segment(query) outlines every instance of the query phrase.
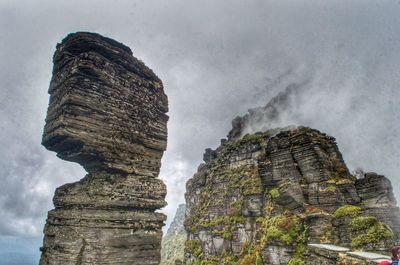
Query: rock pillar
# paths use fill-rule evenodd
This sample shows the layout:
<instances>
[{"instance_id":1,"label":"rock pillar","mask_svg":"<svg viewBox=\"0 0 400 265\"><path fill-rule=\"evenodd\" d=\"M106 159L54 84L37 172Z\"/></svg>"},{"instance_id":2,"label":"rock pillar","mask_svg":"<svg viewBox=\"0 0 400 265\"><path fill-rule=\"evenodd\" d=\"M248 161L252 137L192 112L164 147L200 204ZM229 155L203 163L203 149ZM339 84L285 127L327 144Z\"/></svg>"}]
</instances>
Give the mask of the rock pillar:
<instances>
[{"instance_id":1,"label":"rock pillar","mask_svg":"<svg viewBox=\"0 0 400 265\"><path fill-rule=\"evenodd\" d=\"M83 166L88 173L84 178L77 182L64 185L56 189L53 201L55 208L49 212L44 231L44 240L40 265L127 264L159 264L162 229L165 216L154 211L165 206L166 187L158 177L162 156L167 144L168 101L161 80L146 66L132 55L130 48L114 40L92 33L80 32L69 35L58 45L53 59L54 63L53 74L49 89L50 99L42 143L47 149L56 152L61 159L76 162Z\"/></svg>"}]
</instances>

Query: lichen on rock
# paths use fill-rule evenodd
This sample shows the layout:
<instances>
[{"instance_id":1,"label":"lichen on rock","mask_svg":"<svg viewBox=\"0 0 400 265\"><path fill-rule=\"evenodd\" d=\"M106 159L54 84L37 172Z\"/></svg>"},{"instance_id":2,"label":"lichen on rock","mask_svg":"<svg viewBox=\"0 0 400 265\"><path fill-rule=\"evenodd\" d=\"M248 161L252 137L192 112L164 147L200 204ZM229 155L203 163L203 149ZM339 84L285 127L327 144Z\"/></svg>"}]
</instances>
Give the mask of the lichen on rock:
<instances>
[{"instance_id":1,"label":"lichen on rock","mask_svg":"<svg viewBox=\"0 0 400 265\"><path fill-rule=\"evenodd\" d=\"M230 139L224 142L215 150L206 150L205 163L199 166L198 171L187 183L187 190L185 195L187 206L185 225L188 235L185 257L187 264L288 264L295 265L310 264L308 243L330 243L357 249L385 252L399 237L399 210L396 206L390 183L385 177L369 173L359 180L350 173L337 146L334 138L316 130L304 127L290 127L282 129L274 129L240 137L240 126L236 125L235 134L230 133Z\"/></svg>"}]
</instances>

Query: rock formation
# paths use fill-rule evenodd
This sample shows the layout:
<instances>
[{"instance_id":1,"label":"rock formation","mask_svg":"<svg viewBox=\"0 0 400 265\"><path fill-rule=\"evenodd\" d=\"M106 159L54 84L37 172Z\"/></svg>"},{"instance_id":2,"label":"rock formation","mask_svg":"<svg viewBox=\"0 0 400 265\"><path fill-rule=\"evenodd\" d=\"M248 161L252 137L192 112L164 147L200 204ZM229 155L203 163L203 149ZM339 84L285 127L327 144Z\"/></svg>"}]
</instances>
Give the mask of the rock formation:
<instances>
[{"instance_id":1,"label":"rock formation","mask_svg":"<svg viewBox=\"0 0 400 265\"><path fill-rule=\"evenodd\" d=\"M170 265L181 264L184 259L184 244L186 240L187 235L184 229L183 223L185 218L185 214L186 208L185 204L180 204L177 210L174 218L166 234L163 238L162 242L161 259L161 265Z\"/></svg>"},{"instance_id":2,"label":"rock formation","mask_svg":"<svg viewBox=\"0 0 400 265\"><path fill-rule=\"evenodd\" d=\"M139 264L159 264L162 232L161 228L166 217L162 214L153 212L165 205L166 186L158 178L162 155L166 148L167 140L168 101L160 79L140 61L134 57L128 47L114 40L92 33L79 32L67 36L57 47L53 60L54 64L53 75L49 89L50 99L42 143L48 150L55 151L60 158L69 161L77 162L85 168L88 174L78 182L67 184L57 188L53 201L56 209L49 211L44 231L44 240L40 265Z\"/></svg>"},{"instance_id":3,"label":"rock formation","mask_svg":"<svg viewBox=\"0 0 400 265\"><path fill-rule=\"evenodd\" d=\"M185 233L184 225L183 225L185 217L186 207L186 205L184 204L180 204L178 207L173 220L168 229L166 236L171 235L179 235Z\"/></svg>"},{"instance_id":4,"label":"rock formation","mask_svg":"<svg viewBox=\"0 0 400 265\"><path fill-rule=\"evenodd\" d=\"M188 239L185 244L185 257L187 264L255 264L288 265L317 264L311 263L308 244L318 244L322 243L335 244L357 250L361 249L382 252L386 252L399 237L400 227L400 212L396 205L389 179L374 173L367 173L363 178L358 179L350 173L342 158L334 138L316 130L304 127L293 127L266 131L241 137L240 127L231 134L229 141L223 140L221 146L215 150L207 149L204 158L206 163L199 166L198 171L187 183L187 191L185 195L187 207L185 225L188 235Z\"/></svg>"}]
</instances>

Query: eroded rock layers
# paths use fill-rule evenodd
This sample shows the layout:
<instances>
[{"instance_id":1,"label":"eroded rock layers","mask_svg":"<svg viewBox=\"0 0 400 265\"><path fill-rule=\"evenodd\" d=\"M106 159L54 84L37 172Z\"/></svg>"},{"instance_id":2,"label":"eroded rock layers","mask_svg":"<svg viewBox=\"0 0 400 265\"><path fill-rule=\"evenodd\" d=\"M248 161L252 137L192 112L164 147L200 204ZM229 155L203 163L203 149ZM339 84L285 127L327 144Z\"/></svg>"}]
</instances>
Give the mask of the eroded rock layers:
<instances>
[{"instance_id":1,"label":"eroded rock layers","mask_svg":"<svg viewBox=\"0 0 400 265\"><path fill-rule=\"evenodd\" d=\"M45 234L40 265L81 264L159 264L160 259L161 229L166 216L153 212L165 205L166 186L158 178L162 155L166 148L167 140L168 103L161 80L139 60L132 56L132 52L127 46L98 34L80 32L68 35L58 46L53 59L54 63L53 74L49 89L50 99L42 143L47 149L57 152L57 156L65 160L76 162L83 166L88 173L84 178L77 182L61 186L57 189L53 200L55 208L49 212L44 231Z\"/></svg>"},{"instance_id":2,"label":"eroded rock layers","mask_svg":"<svg viewBox=\"0 0 400 265\"><path fill-rule=\"evenodd\" d=\"M384 177L373 173L367 173L358 179L350 173L342 158L334 138L313 129L302 127L295 127L247 135L240 139L224 140L216 150L207 149L204 156L205 164L200 165L197 173L187 183L186 201L187 207L185 225L188 235L185 251L185 258L188 264L201 264L195 262L204 262L208 264L311 264L307 246L311 243L321 243L336 244L354 249L385 251L397 240L400 230L399 210L393 196L390 181Z\"/></svg>"}]
</instances>

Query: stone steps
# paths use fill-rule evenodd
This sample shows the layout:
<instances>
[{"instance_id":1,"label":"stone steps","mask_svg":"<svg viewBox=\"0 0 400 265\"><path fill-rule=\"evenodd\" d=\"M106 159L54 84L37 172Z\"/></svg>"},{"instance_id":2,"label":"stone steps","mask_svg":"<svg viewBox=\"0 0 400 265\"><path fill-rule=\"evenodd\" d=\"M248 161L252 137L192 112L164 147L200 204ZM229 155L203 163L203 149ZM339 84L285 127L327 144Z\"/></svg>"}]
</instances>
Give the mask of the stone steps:
<instances>
[{"instance_id":1,"label":"stone steps","mask_svg":"<svg viewBox=\"0 0 400 265\"><path fill-rule=\"evenodd\" d=\"M328 244L307 244L310 251L310 256L309 265L320 264L326 265L331 264L336 264L340 262L347 264L348 261L351 264L360 264L373 265L378 264L383 261L391 261L391 256L383 255L378 253L358 251L352 251L349 249L344 247Z\"/></svg>"}]
</instances>

